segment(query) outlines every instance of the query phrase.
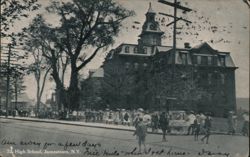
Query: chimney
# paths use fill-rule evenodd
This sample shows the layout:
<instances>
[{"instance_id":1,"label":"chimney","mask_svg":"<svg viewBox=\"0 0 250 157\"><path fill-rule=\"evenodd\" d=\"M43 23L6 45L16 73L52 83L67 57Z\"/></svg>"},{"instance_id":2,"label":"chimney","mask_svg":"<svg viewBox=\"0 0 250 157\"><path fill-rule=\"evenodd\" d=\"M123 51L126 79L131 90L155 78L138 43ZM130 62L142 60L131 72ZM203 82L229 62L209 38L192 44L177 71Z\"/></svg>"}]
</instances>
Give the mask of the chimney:
<instances>
[{"instance_id":1,"label":"chimney","mask_svg":"<svg viewBox=\"0 0 250 157\"><path fill-rule=\"evenodd\" d=\"M185 42L184 44L184 48L191 48L190 43L189 42Z\"/></svg>"}]
</instances>

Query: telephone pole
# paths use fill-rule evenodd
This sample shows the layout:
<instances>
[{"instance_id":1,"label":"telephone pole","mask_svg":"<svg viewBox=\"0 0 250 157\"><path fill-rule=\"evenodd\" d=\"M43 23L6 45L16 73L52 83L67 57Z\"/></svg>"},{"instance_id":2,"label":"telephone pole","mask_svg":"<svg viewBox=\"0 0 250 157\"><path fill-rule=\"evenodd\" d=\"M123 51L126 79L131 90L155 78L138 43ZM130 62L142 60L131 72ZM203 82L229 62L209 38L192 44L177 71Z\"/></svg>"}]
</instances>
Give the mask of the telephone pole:
<instances>
[{"instance_id":1,"label":"telephone pole","mask_svg":"<svg viewBox=\"0 0 250 157\"><path fill-rule=\"evenodd\" d=\"M9 46L8 56L7 65L7 77L6 86L7 84L6 93L6 102L5 106L6 110L6 115L5 115L7 119L9 113L8 112L9 98L9 93L10 79L10 62L11 48L11 44L7 45Z\"/></svg>"},{"instance_id":2,"label":"telephone pole","mask_svg":"<svg viewBox=\"0 0 250 157\"><path fill-rule=\"evenodd\" d=\"M164 13L159 12L159 14L173 18L174 21L166 25L169 26L173 24L174 24L173 29L173 50L171 54L172 60L172 79L171 88L172 98L168 100L175 100L174 95L174 88L175 70L176 72L175 67L176 49L176 37L177 21L181 20L187 23L192 23L192 22L182 18L183 17L177 17L177 9L183 10L184 12L188 12L192 11L192 9L179 5L179 1L178 3L177 0L174 0L174 3L163 0L158 0L158 2L169 6L173 7L174 11L174 14L172 15ZM171 107L166 107L170 110L172 108L172 104L171 102Z\"/></svg>"}]
</instances>

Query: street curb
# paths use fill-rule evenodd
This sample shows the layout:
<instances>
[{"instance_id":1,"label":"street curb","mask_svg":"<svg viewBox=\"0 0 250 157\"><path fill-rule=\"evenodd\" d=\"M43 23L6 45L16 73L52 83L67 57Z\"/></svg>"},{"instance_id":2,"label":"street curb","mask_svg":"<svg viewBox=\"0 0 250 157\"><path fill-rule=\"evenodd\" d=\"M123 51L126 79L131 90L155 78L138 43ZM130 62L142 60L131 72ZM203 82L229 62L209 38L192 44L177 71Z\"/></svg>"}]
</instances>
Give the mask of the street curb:
<instances>
[{"instance_id":1,"label":"street curb","mask_svg":"<svg viewBox=\"0 0 250 157\"><path fill-rule=\"evenodd\" d=\"M100 128L105 129L118 130L127 131L134 132L134 130L121 128L114 128L99 126L94 126L82 124L76 124L63 122L47 121L42 120L38 119L40 120L30 119L21 119L11 118L7 117L9 118L0 117L1 118L6 119L10 119L24 121L40 122L47 123L61 124L68 125L81 126L85 127Z\"/></svg>"},{"instance_id":2,"label":"street curb","mask_svg":"<svg viewBox=\"0 0 250 157\"><path fill-rule=\"evenodd\" d=\"M123 131L134 132L135 130L128 129L122 128L114 128L110 127L96 126L81 124L77 124L64 122L52 121L46 121L39 119L19 119L13 118L7 117L9 118L4 117L0 117L0 118L5 119L10 119L22 121L40 122L47 123L62 124L67 125L80 126L94 128L106 129L113 130L119 130ZM227 133L223 132L210 131L212 132L210 133L221 135L228 135ZM169 133L167 135L172 135L185 136L189 136L191 135L181 134L177 134L171 133L169 134ZM148 134L153 134L162 135L162 133L158 133L148 132ZM237 133L236 135L238 135Z\"/></svg>"}]
</instances>

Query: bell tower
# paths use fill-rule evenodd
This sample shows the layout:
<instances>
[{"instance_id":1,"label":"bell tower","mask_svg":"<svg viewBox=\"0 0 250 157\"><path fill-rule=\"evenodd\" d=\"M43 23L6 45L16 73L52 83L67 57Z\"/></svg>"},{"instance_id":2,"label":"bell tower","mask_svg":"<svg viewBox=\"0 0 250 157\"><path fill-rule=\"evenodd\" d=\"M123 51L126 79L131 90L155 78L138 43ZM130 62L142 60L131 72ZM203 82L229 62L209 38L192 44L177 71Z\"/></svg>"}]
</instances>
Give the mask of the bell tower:
<instances>
[{"instance_id":1,"label":"bell tower","mask_svg":"<svg viewBox=\"0 0 250 157\"><path fill-rule=\"evenodd\" d=\"M160 46L161 44L161 37L164 33L164 32L160 30L159 24L156 20L155 22L156 11L155 13L152 8L151 3L149 3L149 8L146 14L146 20L143 25L141 34L139 35L140 39L141 37L139 45L141 44L149 46Z\"/></svg>"}]
</instances>

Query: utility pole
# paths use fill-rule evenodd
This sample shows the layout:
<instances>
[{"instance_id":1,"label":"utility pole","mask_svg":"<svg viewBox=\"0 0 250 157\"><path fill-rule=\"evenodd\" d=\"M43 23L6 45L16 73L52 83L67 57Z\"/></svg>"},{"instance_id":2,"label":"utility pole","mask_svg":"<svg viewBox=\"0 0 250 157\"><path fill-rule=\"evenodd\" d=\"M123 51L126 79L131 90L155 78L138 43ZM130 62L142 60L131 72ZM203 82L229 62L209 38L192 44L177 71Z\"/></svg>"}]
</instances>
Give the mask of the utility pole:
<instances>
[{"instance_id":1,"label":"utility pole","mask_svg":"<svg viewBox=\"0 0 250 157\"><path fill-rule=\"evenodd\" d=\"M174 0L174 3L169 2L164 0L158 0L158 2L172 7L174 8L174 15L172 15L164 13L159 12L159 14L166 16L171 17L175 20L174 21L166 25L169 26L173 24L174 24L173 29L173 50L171 55L172 59L172 79L171 88L172 98L168 100L176 100L176 98L174 98L174 90L175 72L175 67L176 49L176 37L177 21L181 20L188 23L192 23L192 22L182 18L183 17L177 17L177 9L183 10L184 12L188 12L192 11L192 9L179 5L179 1L178 3L177 0ZM169 110L172 109L173 101L171 104L171 107L167 107Z\"/></svg>"},{"instance_id":2,"label":"utility pole","mask_svg":"<svg viewBox=\"0 0 250 157\"><path fill-rule=\"evenodd\" d=\"M15 76L15 105L13 110L15 111L17 107L18 93L18 84L17 83L18 79L18 75L16 71ZM15 114L14 112L13 114Z\"/></svg>"},{"instance_id":3,"label":"utility pole","mask_svg":"<svg viewBox=\"0 0 250 157\"><path fill-rule=\"evenodd\" d=\"M5 106L6 110L6 115L5 115L7 119L8 115L8 111L9 99L9 93L10 79L10 62L11 48L11 44L7 45L9 46L8 56L7 65L7 77L6 86L7 84L6 93L6 108Z\"/></svg>"}]
</instances>

